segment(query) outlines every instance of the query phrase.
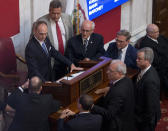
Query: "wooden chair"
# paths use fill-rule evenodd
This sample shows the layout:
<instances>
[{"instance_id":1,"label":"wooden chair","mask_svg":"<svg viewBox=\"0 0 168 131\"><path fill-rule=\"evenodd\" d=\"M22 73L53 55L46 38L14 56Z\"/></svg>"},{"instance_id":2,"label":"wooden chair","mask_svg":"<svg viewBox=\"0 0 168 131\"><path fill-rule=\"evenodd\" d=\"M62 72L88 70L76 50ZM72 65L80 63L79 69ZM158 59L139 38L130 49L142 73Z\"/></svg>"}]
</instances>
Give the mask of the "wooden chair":
<instances>
[{"instance_id":1,"label":"wooden chair","mask_svg":"<svg viewBox=\"0 0 168 131\"><path fill-rule=\"evenodd\" d=\"M0 38L0 85L6 89L8 90L6 91L11 91L16 87L22 84L23 84L26 79L27 75L27 72L19 71L17 69L17 59L23 63L26 64L25 60L20 56L15 53L14 46L12 41L11 38Z\"/></svg>"}]
</instances>

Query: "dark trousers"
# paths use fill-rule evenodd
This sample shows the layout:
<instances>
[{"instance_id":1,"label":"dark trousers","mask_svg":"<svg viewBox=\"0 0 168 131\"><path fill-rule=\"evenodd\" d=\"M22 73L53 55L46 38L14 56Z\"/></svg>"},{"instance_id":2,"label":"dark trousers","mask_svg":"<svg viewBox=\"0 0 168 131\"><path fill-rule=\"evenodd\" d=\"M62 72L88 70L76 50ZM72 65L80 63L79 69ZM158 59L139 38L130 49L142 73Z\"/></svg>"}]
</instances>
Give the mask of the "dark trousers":
<instances>
[{"instance_id":1,"label":"dark trousers","mask_svg":"<svg viewBox=\"0 0 168 131\"><path fill-rule=\"evenodd\" d=\"M55 63L52 71L52 81L55 81L66 75L68 73L67 68L68 67L64 64L62 63L57 63L59 62Z\"/></svg>"},{"instance_id":2,"label":"dark trousers","mask_svg":"<svg viewBox=\"0 0 168 131\"><path fill-rule=\"evenodd\" d=\"M146 124L136 123L136 131L155 131L156 124Z\"/></svg>"}]
</instances>

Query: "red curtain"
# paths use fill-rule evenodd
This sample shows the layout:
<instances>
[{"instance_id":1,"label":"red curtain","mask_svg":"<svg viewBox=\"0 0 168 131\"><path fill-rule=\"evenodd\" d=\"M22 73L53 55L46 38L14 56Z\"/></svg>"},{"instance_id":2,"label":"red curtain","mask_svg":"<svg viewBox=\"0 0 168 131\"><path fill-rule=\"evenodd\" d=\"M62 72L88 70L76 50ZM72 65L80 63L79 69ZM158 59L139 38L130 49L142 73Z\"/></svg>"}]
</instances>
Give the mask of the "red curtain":
<instances>
[{"instance_id":1,"label":"red curtain","mask_svg":"<svg viewBox=\"0 0 168 131\"><path fill-rule=\"evenodd\" d=\"M120 29L121 19L121 6L118 7L112 10L93 20L95 23L96 24L95 31L96 32L102 35L103 35L104 39L105 44L106 43L112 40L116 37L116 31L117 33Z\"/></svg>"},{"instance_id":2,"label":"red curtain","mask_svg":"<svg viewBox=\"0 0 168 131\"><path fill-rule=\"evenodd\" d=\"M15 35L20 32L19 19L19 0L0 0L0 19L1 17L0 22L0 37L10 37L14 35Z\"/></svg>"}]
</instances>

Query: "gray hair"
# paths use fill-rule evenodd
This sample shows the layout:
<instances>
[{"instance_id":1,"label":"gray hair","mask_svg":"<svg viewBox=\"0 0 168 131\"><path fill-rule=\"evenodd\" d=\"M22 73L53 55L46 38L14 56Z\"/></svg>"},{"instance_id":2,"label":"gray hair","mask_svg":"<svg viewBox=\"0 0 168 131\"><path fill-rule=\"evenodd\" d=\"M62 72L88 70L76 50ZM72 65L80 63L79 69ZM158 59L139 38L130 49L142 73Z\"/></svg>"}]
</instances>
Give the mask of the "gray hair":
<instances>
[{"instance_id":1,"label":"gray hair","mask_svg":"<svg viewBox=\"0 0 168 131\"><path fill-rule=\"evenodd\" d=\"M126 30L122 29L124 30L119 30L121 31L117 32L117 35L121 36L121 35L126 37L126 40L130 40L131 36L130 32Z\"/></svg>"},{"instance_id":2,"label":"gray hair","mask_svg":"<svg viewBox=\"0 0 168 131\"><path fill-rule=\"evenodd\" d=\"M50 2L49 9L54 8L62 8L62 5L60 1L58 0L54 0Z\"/></svg>"},{"instance_id":3,"label":"gray hair","mask_svg":"<svg viewBox=\"0 0 168 131\"><path fill-rule=\"evenodd\" d=\"M111 64L117 64L117 66L116 71L122 73L124 76L127 72L126 64L121 61L122 60L114 59L116 60L112 60Z\"/></svg>"},{"instance_id":4,"label":"gray hair","mask_svg":"<svg viewBox=\"0 0 168 131\"><path fill-rule=\"evenodd\" d=\"M140 49L139 49L137 53L142 52L144 52L144 59L148 61L149 61L150 64L153 62L154 56L153 50L149 47L145 47Z\"/></svg>"}]
</instances>

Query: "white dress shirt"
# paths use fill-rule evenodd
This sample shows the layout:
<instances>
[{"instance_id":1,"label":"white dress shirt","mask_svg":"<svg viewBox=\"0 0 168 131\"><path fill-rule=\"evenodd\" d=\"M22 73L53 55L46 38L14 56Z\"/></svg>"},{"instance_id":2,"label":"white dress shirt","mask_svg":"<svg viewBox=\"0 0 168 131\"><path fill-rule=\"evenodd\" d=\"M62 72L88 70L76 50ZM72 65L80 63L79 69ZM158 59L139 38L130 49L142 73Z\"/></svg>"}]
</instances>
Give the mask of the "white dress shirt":
<instances>
[{"instance_id":1,"label":"white dress shirt","mask_svg":"<svg viewBox=\"0 0 168 131\"><path fill-rule=\"evenodd\" d=\"M121 49L122 51L121 57L121 61L124 62L125 61L125 57L128 46L128 44L125 48Z\"/></svg>"},{"instance_id":2,"label":"white dress shirt","mask_svg":"<svg viewBox=\"0 0 168 131\"><path fill-rule=\"evenodd\" d=\"M54 22L51 18L50 20L51 24L51 29L54 41L54 43L52 43L56 50L58 50L59 49L57 36L56 25L55 20ZM65 30L63 22L61 18L61 16L59 20L58 19L58 24L61 31L62 37L64 48L65 49L66 42L65 35Z\"/></svg>"},{"instance_id":3,"label":"white dress shirt","mask_svg":"<svg viewBox=\"0 0 168 131\"><path fill-rule=\"evenodd\" d=\"M158 41L157 40L150 37L151 36L146 36L149 38L154 41L158 44Z\"/></svg>"}]
</instances>

